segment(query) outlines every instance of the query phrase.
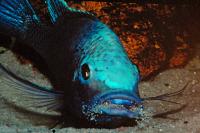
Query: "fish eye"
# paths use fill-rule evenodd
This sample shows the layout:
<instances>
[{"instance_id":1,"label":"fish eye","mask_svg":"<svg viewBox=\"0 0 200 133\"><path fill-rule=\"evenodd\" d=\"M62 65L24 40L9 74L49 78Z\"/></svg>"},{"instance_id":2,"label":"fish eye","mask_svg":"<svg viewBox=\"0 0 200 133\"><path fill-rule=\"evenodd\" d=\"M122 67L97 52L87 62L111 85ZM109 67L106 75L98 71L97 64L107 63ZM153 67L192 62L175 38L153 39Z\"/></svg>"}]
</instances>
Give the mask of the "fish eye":
<instances>
[{"instance_id":1,"label":"fish eye","mask_svg":"<svg viewBox=\"0 0 200 133\"><path fill-rule=\"evenodd\" d=\"M86 63L82 65L81 70L82 77L86 80L90 77L90 70L88 64L86 64Z\"/></svg>"}]
</instances>

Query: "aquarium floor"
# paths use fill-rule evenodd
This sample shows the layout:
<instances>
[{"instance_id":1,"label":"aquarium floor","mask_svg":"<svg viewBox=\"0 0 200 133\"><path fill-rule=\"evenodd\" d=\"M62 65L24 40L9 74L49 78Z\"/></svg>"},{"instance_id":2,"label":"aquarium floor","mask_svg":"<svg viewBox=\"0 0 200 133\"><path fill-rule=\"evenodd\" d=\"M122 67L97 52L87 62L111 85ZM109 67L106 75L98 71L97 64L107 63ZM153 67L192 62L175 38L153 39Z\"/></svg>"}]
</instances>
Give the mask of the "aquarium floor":
<instances>
[{"instance_id":1,"label":"aquarium floor","mask_svg":"<svg viewBox=\"0 0 200 133\"><path fill-rule=\"evenodd\" d=\"M145 108L151 111L151 114L156 114L172 110L176 110L170 113L164 118L154 118L148 117L138 122L138 126L131 125L128 127L122 127L114 129L97 129L91 128L84 129L66 128L58 129L60 128L51 129L47 128L56 120L48 116L43 115L39 115L18 109L14 107L9 104L3 99L4 95L8 95L11 100L13 97L10 91L6 91L0 98L0 133L51 133L82 132L80 133L87 132L107 132L148 133L188 133L200 133L200 52L200 48L197 44L196 55L191 58L186 66L182 68L170 69L161 72L150 80L141 82L139 86L141 97L155 96L161 94L169 92L173 92L178 90L182 88L189 82L188 86L182 95L170 98L167 99L180 103L181 104L176 104L158 101L145 102ZM16 60L12 53L8 51L1 55L0 56L0 62L14 72L18 74L22 77L37 83L41 85L46 85L50 86L43 76L32 70L32 65L20 65ZM23 106L26 102L25 100L19 99L19 103ZM2 87L6 87L1 84L0 85Z\"/></svg>"}]
</instances>

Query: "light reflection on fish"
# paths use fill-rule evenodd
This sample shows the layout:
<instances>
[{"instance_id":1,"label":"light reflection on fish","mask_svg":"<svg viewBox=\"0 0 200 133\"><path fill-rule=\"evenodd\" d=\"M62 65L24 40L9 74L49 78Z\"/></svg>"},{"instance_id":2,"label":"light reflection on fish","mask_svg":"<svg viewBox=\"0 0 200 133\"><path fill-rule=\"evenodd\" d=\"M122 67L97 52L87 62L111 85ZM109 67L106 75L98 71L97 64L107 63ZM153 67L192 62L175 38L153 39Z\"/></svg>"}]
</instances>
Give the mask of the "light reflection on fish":
<instances>
[{"instance_id":1,"label":"light reflection on fish","mask_svg":"<svg viewBox=\"0 0 200 133\"><path fill-rule=\"evenodd\" d=\"M110 122L115 122L115 119L127 118L134 119L140 118L143 107L141 102L145 99L140 98L138 91L139 73L137 66L130 61L119 39L114 32L90 13L70 8L64 0L45 0L51 19L52 24L50 25L42 22L32 7L28 0L0 0L0 31L16 37L20 41L32 48L43 58L50 72L50 79L55 89L50 90L40 87L18 77L6 69L2 65L0 68L0 73L7 84L13 84L17 90L21 90L21 93L26 93L31 98L40 102L41 103L33 106L40 107L44 106L51 110L56 110L61 111L63 120L70 116L77 121L84 120L91 121L95 123Z\"/></svg>"}]
</instances>

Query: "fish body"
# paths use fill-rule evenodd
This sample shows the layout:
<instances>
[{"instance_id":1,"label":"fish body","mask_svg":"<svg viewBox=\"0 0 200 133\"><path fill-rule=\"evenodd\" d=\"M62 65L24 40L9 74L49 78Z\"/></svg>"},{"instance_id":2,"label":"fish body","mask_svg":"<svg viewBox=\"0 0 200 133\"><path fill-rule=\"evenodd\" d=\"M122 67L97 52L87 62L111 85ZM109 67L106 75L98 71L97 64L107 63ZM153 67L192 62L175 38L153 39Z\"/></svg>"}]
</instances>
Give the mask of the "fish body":
<instances>
[{"instance_id":1,"label":"fish body","mask_svg":"<svg viewBox=\"0 0 200 133\"><path fill-rule=\"evenodd\" d=\"M138 91L139 73L137 66L130 61L117 35L107 26L98 20L95 16L90 13L70 8L64 0L44 0L47 6L51 17L51 26L42 22L35 12L33 8L28 0L0 0L0 31L16 37L17 39L33 49L39 54L48 68L50 74L49 78L54 87L53 91L48 91L41 87L33 84L18 77L11 72L7 70L2 66L0 68L0 74L4 76L5 81L10 81L15 82L18 89L33 97L40 97L39 100L44 99L47 97L51 99L46 106L50 109L60 110L63 115L72 116L78 120L83 119L97 123L102 122L113 122L115 118L129 118L131 119L140 117L140 112L142 108L141 104L142 100L139 95ZM134 111L129 110L126 106L135 107Z\"/></svg>"}]
</instances>

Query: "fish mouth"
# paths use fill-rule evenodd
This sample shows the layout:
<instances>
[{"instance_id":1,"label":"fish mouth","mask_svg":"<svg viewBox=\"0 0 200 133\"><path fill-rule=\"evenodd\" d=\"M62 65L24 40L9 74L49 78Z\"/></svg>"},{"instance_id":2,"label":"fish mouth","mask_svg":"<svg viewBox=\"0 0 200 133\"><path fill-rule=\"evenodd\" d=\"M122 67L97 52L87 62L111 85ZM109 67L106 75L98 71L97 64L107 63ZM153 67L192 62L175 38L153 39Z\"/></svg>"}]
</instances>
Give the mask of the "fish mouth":
<instances>
[{"instance_id":1,"label":"fish mouth","mask_svg":"<svg viewBox=\"0 0 200 133\"><path fill-rule=\"evenodd\" d=\"M142 101L142 99L137 96L132 95L129 93L115 92L111 92L109 93L101 94L94 97L88 105L87 103L87 111L83 111L85 112L87 116L90 116L90 120L95 120L95 122L98 122L111 121L115 118L124 118L135 119L140 118L143 107L141 103Z\"/></svg>"}]
</instances>

